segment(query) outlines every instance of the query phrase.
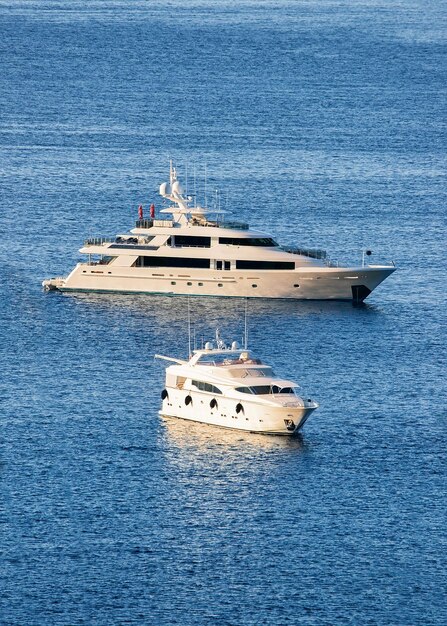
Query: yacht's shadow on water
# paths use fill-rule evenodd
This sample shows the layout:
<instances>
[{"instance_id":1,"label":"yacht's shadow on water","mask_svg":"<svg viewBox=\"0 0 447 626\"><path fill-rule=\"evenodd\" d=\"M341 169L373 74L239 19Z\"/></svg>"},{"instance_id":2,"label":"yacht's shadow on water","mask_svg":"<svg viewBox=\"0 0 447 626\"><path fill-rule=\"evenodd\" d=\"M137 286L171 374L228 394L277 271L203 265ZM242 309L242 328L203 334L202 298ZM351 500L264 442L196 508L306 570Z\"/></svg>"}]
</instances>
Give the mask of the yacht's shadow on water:
<instances>
[{"instance_id":1,"label":"yacht's shadow on water","mask_svg":"<svg viewBox=\"0 0 447 626\"><path fill-rule=\"evenodd\" d=\"M306 452L308 447L301 432L287 436L260 434L237 430L228 429L207 424L163 416L159 418L162 422L162 435L165 439L165 445L187 452L196 452L210 454L230 454L243 451L287 451Z\"/></svg>"},{"instance_id":2,"label":"yacht's shadow on water","mask_svg":"<svg viewBox=\"0 0 447 626\"><path fill-rule=\"evenodd\" d=\"M73 293L68 295L78 304L85 304L103 311L132 314L161 322L176 322L187 319L189 307L192 320L209 320L211 325L225 321L235 321L244 319L246 298L225 298L194 296L172 296L137 294L115 294ZM275 299L248 299L247 306L249 319L260 319L267 316L271 319L284 317L291 318L305 318L315 316L331 317L368 315L380 313L380 308L367 302L356 304L351 301L301 300Z\"/></svg>"}]
</instances>

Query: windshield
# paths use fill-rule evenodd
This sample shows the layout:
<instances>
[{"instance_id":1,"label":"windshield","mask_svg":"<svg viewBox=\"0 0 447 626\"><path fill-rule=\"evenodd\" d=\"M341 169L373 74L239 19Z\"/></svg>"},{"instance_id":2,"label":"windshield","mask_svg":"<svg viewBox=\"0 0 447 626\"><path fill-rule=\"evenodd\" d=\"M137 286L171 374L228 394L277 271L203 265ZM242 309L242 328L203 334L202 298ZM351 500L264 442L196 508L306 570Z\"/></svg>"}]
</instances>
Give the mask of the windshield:
<instances>
[{"instance_id":1,"label":"windshield","mask_svg":"<svg viewBox=\"0 0 447 626\"><path fill-rule=\"evenodd\" d=\"M235 389L237 392L250 394L257 395L274 395L278 394L291 395L295 395L294 389L291 387L280 387L276 385L255 385L257 386L243 387L239 387Z\"/></svg>"}]
</instances>

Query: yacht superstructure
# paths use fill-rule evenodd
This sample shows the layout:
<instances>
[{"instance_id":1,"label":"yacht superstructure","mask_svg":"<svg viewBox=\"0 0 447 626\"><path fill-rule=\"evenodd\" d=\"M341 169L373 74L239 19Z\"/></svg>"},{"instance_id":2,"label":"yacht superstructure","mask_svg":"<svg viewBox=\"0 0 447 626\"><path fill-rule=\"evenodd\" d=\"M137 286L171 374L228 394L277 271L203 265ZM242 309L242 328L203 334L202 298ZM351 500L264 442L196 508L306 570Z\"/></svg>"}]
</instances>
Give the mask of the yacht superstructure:
<instances>
[{"instance_id":1,"label":"yacht superstructure","mask_svg":"<svg viewBox=\"0 0 447 626\"><path fill-rule=\"evenodd\" d=\"M236 341L228 348L218 340L216 349L212 343L208 342L203 349L195 350L189 360L184 360L156 355L156 357L175 363L166 368L166 378L165 387L162 392L162 407L159 412L162 416L175 417L228 428L260 433L289 435L299 430L314 410L319 406L317 402L302 396L295 382L278 378L270 367L257 358L246 348L241 349Z\"/></svg>"},{"instance_id":2,"label":"yacht superstructure","mask_svg":"<svg viewBox=\"0 0 447 626\"><path fill-rule=\"evenodd\" d=\"M340 267L330 262L324 251L299 248L283 248L268 234L250 229L247 223L221 221L218 213L217 219L210 219L211 211L199 206L190 206L192 199L185 195L171 162L170 182L160 185L160 195L172 204L161 212L170 216L165 219L139 219L129 233L110 238L89 238L80 250L89 260L77 264L68 276L43 281L43 286L48 290L95 292L107 292L264 298L353 300L360 303L386 278L395 271L394 265L361 265L353 267Z\"/></svg>"}]
</instances>

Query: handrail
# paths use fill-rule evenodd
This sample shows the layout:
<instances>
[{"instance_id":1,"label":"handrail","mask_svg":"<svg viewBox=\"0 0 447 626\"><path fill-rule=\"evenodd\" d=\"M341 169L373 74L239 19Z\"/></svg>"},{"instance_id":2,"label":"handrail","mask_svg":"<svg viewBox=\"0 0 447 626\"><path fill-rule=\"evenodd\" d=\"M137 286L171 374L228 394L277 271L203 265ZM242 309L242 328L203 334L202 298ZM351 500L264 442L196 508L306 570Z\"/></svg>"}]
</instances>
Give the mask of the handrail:
<instances>
[{"instance_id":1,"label":"handrail","mask_svg":"<svg viewBox=\"0 0 447 626\"><path fill-rule=\"evenodd\" d=\"M93 238L89 238L84 241L84 246L87 246L102 245L105 243L113 243L115 240L115 238L107 237L91 237Z\"/></svg>"},{"instance_id":2,"label":"handrail","mask_svg":"<svg viewBox=\"0 0 447 626\"><path fill-rule=\"evenodd\" d=\"M320 249L310 249L298 247L281 246L282 250L289 253L296 254L322 260L327 258L327 251Z\"/></svg>"}]
</instances>

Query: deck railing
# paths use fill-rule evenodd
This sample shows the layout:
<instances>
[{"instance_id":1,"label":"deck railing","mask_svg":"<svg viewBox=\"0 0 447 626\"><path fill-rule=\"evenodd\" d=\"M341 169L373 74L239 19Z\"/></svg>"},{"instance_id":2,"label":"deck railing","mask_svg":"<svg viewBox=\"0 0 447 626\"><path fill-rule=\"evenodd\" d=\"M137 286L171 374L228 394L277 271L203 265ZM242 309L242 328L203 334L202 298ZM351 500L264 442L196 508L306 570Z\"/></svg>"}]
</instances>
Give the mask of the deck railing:
<instances>
[{"instance_id":1,"label":"deck railing","mask_svg":"<svg viewBox=\"0 0 447 626\"><path fill-rule=\"evenodd\" d=\"M91 237L93 238L89 238L84 241L84 246L100 246L106 243L111 243L115 241L115 238L109 237Z\"/></svg>"},{"instance_id":2,"label":"deck railing","mask_svg":"<svg viewBox=\"0 0 447 626\"><path fill-rule=\"evenodd\" d=\"M285 246L280 248L285 251L293 254L297 254L308 257L317 259L321 259L323 260L327 258L327 251L320 249L310 249L298 247L289 247Z\"/></svg>"},{"instance_id":3,"label":"deck railing","mask_svg":"<svg viewBox=\"0 0 447 626\"><path fill-rule=\"evenodd\" d=\"M225 222L221 222L217 224L220 228L232 229L239 230L247 230L249 229L249 225L250 224L241 222L233 221L229 221Z\"/></svg>"}]
</instances>

